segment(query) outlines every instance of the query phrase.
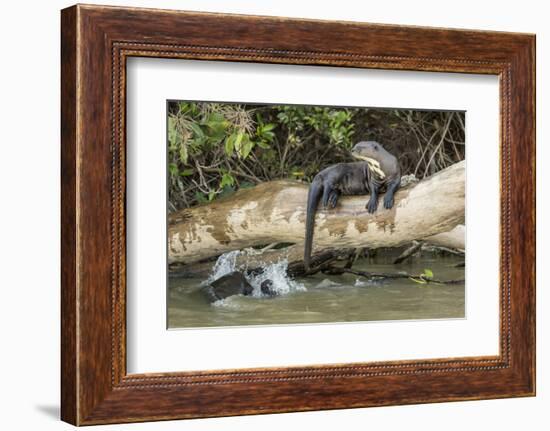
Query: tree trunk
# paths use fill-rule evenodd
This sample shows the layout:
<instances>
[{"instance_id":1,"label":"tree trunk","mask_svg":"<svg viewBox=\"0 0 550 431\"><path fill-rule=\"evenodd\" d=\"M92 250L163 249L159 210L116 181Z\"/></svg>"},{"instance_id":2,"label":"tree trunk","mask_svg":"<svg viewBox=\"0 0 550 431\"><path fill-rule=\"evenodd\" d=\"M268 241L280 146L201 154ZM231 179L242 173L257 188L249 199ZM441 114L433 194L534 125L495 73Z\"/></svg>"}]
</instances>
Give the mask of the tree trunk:
<instances>
[{"instance_id":1,"label":"tree trunk","mask_svg":"<svg viewBox=\"0 0 550 431\"><path fill-rule=\"evenodd\" d=\"M303 249L305 226L305 214L308 186L302 183L291 181L273 181L260 184L253 188L241 190L233 195L207 204L179 211L169 217L168 239L169 243L169 262L192 263L233 250L276 243L295 243L294 249ZM398 191L395 197L394 207L390 210L383 209L382 196L376 214L368 214L365 208L368 198L364 196L342 197L334 210L317 210L313 243L314 249L364 247L374 248L399 246L417 239L422 239L450 231L456 226L464 223L465 211L465 162L459 162L412 186Z\"/></svg>"}]
</instances>

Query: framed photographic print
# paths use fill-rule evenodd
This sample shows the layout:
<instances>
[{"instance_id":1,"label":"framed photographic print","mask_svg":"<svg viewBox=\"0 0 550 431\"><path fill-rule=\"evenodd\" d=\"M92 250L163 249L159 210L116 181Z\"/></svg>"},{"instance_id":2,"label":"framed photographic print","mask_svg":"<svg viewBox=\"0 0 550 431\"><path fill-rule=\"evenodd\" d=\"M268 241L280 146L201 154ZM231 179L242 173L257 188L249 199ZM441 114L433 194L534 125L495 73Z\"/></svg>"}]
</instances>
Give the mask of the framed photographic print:
<instances>
[{"instance_id":1,"label":"framed photographic print","mask_svg":"<svg viewBox=\"0 0 550 431\"><path fill-rule=\"evenodd\" d=\"M535 53L534 35L79 5L62 10L62 420L80 425L526 396L535 394Z\"/></svg>"}]
</instances>

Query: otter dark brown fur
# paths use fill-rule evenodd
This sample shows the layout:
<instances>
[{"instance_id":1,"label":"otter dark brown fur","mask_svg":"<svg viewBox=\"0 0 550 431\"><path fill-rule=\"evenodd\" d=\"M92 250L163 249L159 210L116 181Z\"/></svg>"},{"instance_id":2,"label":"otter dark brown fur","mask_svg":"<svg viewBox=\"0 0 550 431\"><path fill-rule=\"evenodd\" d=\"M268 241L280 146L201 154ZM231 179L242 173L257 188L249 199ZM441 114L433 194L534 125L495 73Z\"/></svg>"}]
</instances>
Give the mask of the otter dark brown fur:
<instances>
[{"instance_id":1,"label":"otter dark brown fur","mask_svg":"<svg viewBox=\"0 0 550 431\"><path fill-rule=\"evenodd\" d=\"M310 264L315 216L318 205L321 200L324 208L335 208L341 195L371 195L365 207L369 213L373 213L377 210L379 193L385 192L384 201L384 208L391 209L394 203L394 195L400 184L401 174L399 164L396 157L383 148L381 144L373 141L364 141L356 144L352 150L352 155L362 161L347 163L340 163L326 168L317 174L314 178L309 189L307 205L304 262L306 272L310 271Z\"/></svg>"},{"instance_id":2,"label":"otter dark brown fur","mask_svg":"<svg viewBox=\"0 0 550 431\"><path fill-rule=\"evenodd\" d=\"M215 302L231 296L241 294L247 296L252 295L253 291L253 287L252 286L245 277L243 273L236 271L234 271L215 280L203 288L202 290L209 302Z\"/></svg>"}]
</instances>

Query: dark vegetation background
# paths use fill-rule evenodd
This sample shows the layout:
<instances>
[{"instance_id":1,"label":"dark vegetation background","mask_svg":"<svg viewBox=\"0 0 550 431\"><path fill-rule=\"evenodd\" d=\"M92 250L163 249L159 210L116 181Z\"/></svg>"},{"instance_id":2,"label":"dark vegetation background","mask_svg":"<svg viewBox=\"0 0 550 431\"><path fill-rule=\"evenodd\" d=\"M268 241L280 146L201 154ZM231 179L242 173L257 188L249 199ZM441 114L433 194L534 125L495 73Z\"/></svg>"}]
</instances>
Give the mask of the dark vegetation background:
<instances>
[{"instance_id":1,"label":"dark vegetation background","mask_svg":"<svg viewBox=\"0 0 550 431\"><path fill-rule=\"evenodd\" d=\"M291 179L310 182L317 172L330 164L353 161L350 151L354 144L363 140L376 140L399 159L403 175L412 174L421 179L463 159L465 155L465 112L429 111L403 109L347 108L291 105L266 105L170 101L168 107L169 212L174 211L227 196L240 188L251 187L261 182L279 179Z\"/></svg>"}]
</instances>

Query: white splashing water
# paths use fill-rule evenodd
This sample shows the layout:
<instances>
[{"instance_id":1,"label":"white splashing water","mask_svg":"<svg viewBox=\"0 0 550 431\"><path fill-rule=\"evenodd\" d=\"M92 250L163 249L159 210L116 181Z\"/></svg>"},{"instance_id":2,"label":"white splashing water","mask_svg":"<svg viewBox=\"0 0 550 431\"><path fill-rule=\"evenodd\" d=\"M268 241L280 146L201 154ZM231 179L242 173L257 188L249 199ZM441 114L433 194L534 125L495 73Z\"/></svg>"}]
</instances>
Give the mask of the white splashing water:
<instances>
[{"instance_id":1,"label":"white splashing water","mask_svg":"<svg viewBox=\"0 0 550 431\"><path fill-rule=\"evenodd\" d=\"M263 272L256 275L245 274L248 267L246 256L257 255L259 252L253 249L246 249L242 250L237 250L226 253L220 256L216 262L209 277L203 284L208 284L221 277L234 271L240 271L244 273L246 278L254 288L252 296L257 297L263 296L261 292L261 286L262 282L269 279L273 282L272 289L279 295L285 295L292 292L303 291L307 291L304 285L287 276L288 261L286 258L263 266ZM237 259L241 256L245 256L244 263L237 264Z\"/></svg>"},{"instance_id":2,"label":"white splashing water","mask_svg":"<svg viewBox=\"0 0 550 431\"><path fill-rule=\"evenodd\" d=\"M247 276L247 278L254 288L253 296L262 296L261 291L261 287L262 282L269 279L273 282L272 289L279 295L285 295L292 292L301 291L307 291L304 285L288 277L287 274L288 261L286 258L275 263L265 266L263 272L255 276Z\"/></svg>"},{"instance_id":3,"label":"white splashing water","mask_svg":"<svg viewBox=\"0 0 550 431\"><path fill-rule=\"evenodd\" d=\"M204 284L208 284L219 278L236 270L237 257L241 254L240 250L236 250L224 254L219 257L216 262L214 266L210 275Z\"/></svg>"}]
</instances>

